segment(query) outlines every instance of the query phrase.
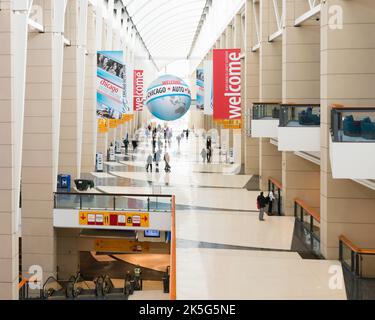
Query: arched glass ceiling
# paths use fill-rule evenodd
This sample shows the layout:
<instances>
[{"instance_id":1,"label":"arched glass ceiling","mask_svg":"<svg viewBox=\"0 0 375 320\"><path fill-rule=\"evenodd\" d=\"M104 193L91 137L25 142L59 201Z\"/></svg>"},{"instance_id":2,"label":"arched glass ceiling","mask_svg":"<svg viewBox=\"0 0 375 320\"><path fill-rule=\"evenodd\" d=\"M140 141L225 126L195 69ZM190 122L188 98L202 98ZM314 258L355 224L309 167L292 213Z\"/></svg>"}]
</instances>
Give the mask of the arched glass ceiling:
<instances>
[{"instance_id":1,"label":"arched glass ceiling","mask_svg":"<svg viewBox=\"0 0 375 320\"><path fill-rule=\"evenodd\" d=\"M165 65L178 59L183 59L188 56L202 13L206 4L207 0L122 0L129 14L151 55L160 68L164 67Z\"/></svg>"}]
</instances>

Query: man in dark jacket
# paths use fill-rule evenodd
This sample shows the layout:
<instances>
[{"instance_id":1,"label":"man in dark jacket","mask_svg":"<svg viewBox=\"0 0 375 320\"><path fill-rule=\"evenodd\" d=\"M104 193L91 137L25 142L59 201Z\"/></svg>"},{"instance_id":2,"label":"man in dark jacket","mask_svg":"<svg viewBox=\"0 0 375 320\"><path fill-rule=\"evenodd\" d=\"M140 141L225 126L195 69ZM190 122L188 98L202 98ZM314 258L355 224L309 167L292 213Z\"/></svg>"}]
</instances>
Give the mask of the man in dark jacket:
<instances>
[{"instance_id":1,"label":"man in dark jacket","mask_svg":"<svg viewBox=\"0 0 375 320\"><path fill-rule=\"evenodd\" d=\"M259 219L260 221L264 221L264 213L267 202L263 192L261 192L259 196L257 198L257 206L259 210Z\"/></svg>"}]
</instances>

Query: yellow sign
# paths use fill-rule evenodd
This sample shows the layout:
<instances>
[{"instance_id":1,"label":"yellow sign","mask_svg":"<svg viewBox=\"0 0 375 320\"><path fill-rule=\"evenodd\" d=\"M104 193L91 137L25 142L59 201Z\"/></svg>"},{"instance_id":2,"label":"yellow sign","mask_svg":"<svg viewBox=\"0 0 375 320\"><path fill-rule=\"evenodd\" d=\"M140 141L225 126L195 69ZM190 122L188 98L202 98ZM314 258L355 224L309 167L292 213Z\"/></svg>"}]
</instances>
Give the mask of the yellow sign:
<instances>
[{"instance_id":1,"label":"yellow sign","mask_svg":"<svg viewBox=\"0 0 375 320\"><path fill-rule=\"evenodd\" d=\"M144 252L149 252L150 248L149 244L148 243L133 241L122 239L96 239L94 245L94 250L98 252L122 252L126 253L137 252L141 252L146 253Z\"/></svg>"},{"instance_id":2,"label":"yellow sign","mask_svg":"<svg viewBox=\"0 0 375 320\"><path fill-rule=\"evenodd\" d=\"M111 227L115 226L119 226L137 228L149 228L149 213L127 212L118 212L96 211L79 211L79 225L83 225L86 226L90 225Z\"/></svg>"},{"instance_id":3,"label":"yellow sign","mask_svg":"<svg viewBox=\"0 0 375 320\"><path fill-rule=\"evenodd\" d=\"M115 119L109 119L109 128L113 128L112 129L117 127L117 120Z\"/></svg>"},{"instance_id":4,"label":"yellow sign","mask_svg":"<svg viewBox=\"0 0 375 320\"><path fill-rule=\"evenodd\" d=\"M108 120L106 119L98 119L98 129L99 133L104 133L108 132Z\"/></svg>"},{"instance_id":5,"label":"yellow sign","mask_svg":"<svg viewBox=\"0 0 375 320\"><path fill-rule=\"evenodd\" d=\"M134 119L134 115L132 114L123 114L122 120L123 118L124 122L128 122Z\"/></svg>"}]
</instances>

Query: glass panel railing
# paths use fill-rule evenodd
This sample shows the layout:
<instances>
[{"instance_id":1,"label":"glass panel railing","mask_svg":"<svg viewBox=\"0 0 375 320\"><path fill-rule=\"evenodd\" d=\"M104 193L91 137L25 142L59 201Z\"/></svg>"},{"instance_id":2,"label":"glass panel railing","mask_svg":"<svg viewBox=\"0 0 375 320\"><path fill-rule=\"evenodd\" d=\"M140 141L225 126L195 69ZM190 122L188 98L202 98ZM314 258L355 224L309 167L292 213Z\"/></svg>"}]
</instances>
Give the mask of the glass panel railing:
<instances>
[{"instance_id":1,"label":"glass panel railing","mask_svg":"<svg viewBox=\"0 0 375 320\"><path fill-rule=\"evenodd\" d=\"M320 126L320 105L316 104L291 105L287 104L280 105L280 127L291 127Z\"/></svg>"},{"instance_id":2,"label":"glass panel railing","mask_svg":"<svg viewBox=\"0 0 375 320\"><path fill-rule=\"evenodd\" d=\"M79 194L57 193L55 195L55 203L54 205L56 209L80 209L81 205L80 204L81 198Z\"/></svg>"},{"instance_id":3,"label":"glass panel railing","mask_svg":"<svg viewBox=\"0 0 375 320\"><path fill-rule=\"evenodd\" d=\"M253 103L253 120L279 119L280 113L280 104L278 103Z\"/></svg>"},{"instance_id":4,"label":"glass panel railing","mask_svg":"<svg viewBox=\"0 0 375 320\"><path fill-rule=\"evenodd\" d=\"M92 194L90 195L82 195L81 198L81 208L79 209L88 210L99 210L105 208L108 210L113 210L114 208L114 197L110 195L109 196L100 194Z\"/></svg>"},{"instance_id":5,"label":"glass panel railing","mask_svg":"<svg viewBox=\"0 0 375 320\"><path fill-rule=\"evenodd\" d=\"M331 130L334 142L375 142L375 108L350 108L336 107L331 110Z\"/></svg>"},{"instance_id":6,"label":"glass panel railing","mask_svg":"<svg viewBox=\"0 0 375 320\"><path fill-rule=\"evenodd\" d=\"M301 229L300 234L303 235L303 241L308 248L319 257L321 255L320 250L320 215L313 209L308 206L303 200L296 198L294 204L294 210L296 221Z\"/></svg>"},{"instance_id":7,"label":"glass panel railing","mask_svg":"<svg viewBox=\"0 0 375 320\"><path fill-rule=\"evenodd\" d=\"M364 249L357 246L346 237L341 235L339 239L339 246L340 260L345 267L357 277L362 278L375 278L375 249Z\"/></svg>"},{"instance_id":8,"label":"glass panel railing","mask_svg":"<svg viewBox=\"0 0 375 320\"><path fill-rule=\"evenodd\" d=\"M352 259L352 252L350 248L347 245L343 244L342 247L342 255L341 259L342 263L344 263L349 270L353 270Z\"/></svg>"},{"instance_id":9,"label":"glass panel railing","mask_svg":"<svg viewBox=\"0 0 375 320\"><path fill-rule=\"evenodd\" d=\"M55 203L54 205L56 209L67 209L90 210L137 211L171 212L171 200L172 196L168 195L149 195L127 194L95 194L81 193L83 194L75 193L55 193Z\"/></svg>"},{"instance_id":10,"label":"glass panel railing","mask_svg":"<svg viewBox=\"0 0 375 320\"><path fill-rule=\"evenodd\" d=\"M272 209L272 214L282 215L282 186L281 182L269 176L268 181L268 192L272 192L275 198L273 202Z\"/></svg>"}]
</instances>

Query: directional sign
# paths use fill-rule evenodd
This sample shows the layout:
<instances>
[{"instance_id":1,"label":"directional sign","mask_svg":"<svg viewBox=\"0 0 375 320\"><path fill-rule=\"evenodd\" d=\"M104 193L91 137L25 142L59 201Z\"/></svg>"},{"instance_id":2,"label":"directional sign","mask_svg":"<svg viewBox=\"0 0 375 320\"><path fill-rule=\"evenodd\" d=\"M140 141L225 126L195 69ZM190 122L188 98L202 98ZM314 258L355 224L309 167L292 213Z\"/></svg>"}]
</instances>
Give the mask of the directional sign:
<instances>
[{"instance_id":1,"label":"directional sign","mask_svg":"<svg viewBox=\"0 0 375 320\"><path fill-rule=\"evenodd\" d=\"M109 227L116 226L132 227L139 228L149 228L149 213L133 212L119 212L97 211L79 211L79 225L93 225Z\"/></svg>"}]
</instances>

